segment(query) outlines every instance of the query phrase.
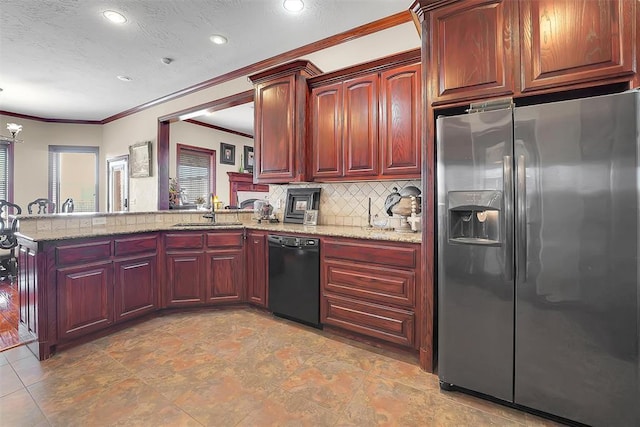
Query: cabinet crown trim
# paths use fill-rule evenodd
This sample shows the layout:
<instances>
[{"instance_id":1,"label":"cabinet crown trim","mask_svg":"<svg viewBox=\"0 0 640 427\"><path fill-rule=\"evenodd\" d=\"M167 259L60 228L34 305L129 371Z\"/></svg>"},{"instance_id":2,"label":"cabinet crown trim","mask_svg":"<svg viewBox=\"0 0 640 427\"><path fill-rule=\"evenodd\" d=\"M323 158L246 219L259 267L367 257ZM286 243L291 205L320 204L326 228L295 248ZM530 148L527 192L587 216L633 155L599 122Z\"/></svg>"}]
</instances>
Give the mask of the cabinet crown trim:
<instances>
[{"instance_id":1,"label":"cabinet crown trim","mask_svg":"<svg viewBox=\"0 0 640 427\"><path fill-rule=\"evenodd\" d=\"M296 60L269 69L249 76L249 80L254 84L258 84L268 80L284 76L286 76L298 73L305 74L308 76L313 76L323 73L316 65L309 61L303 60Z\"/></svg>"},{"instance_id":2,"label":"cabinet crown trim","mask_svg":"<svg viewBox=\"0 0 640 427\"><path fill-rule=\"evenodd\" d=\"M414 49L390 56L385 57L377 60L359 64L349 67L313 77L307 80L309 87L313 88L329 84L343 81L347 79L365 74L369 74L399 67L400 66L418 63L421 61L421 53L420 49Z\"/></svg>"}]
</instances>

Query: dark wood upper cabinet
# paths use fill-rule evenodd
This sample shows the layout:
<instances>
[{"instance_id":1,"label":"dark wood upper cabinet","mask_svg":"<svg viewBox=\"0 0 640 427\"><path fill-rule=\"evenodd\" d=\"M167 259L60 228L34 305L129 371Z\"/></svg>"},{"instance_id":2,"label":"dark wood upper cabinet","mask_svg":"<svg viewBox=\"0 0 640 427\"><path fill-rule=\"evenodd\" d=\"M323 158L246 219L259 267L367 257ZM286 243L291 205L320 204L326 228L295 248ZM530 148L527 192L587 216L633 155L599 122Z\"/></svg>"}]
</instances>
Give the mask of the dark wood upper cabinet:
<instances>
[{"instance_id":1,"label":"dark wood upper cabinet","mask_svg":"<svg viewBox=\"0 0 640 427\"><path fill-rule=\"evenodd\" d=\"M376 176L378 172L378 104L379 100L378 87L378 75L374 74L351 79L344 82L343 115L343 139L345 155L345 166L344 177Z\"/></svg>"},{"instance_id":2,"label":"dark wood upper cabinet","mask_svg":"<svg viewBox=\"0 0 640 427\"><path fill-rule=\"evenodd\" d=\"M414 64L386 71L381 73L380 104L380 124L379 133L381 152L380 151L381 175L386 176L394 175L401 176L407 175L411 177L420 176L421 160L420 140L421 134L421 111L422 101L421 68L420 64Z\"/></svg>"},{"instance_id":3,"label":"dark wood upper cabinet","mask_svg":"<svg viewBox=\"0 0 640 427\"><path fill-rule=\"evenodd\" d=\"M306 78L320 73L320 70L308 61L295 61L248 77L255 85L254 183L284 183L307 180L309 172L307 168L306 123L308 95L309 91L306 82Z\"/></svg>"},{"instance_id":4,"label":"dark wood upper cabinet","mask_svg":"<svg viewBox=\"0 0 640 427\"><path fill-rule=\"evenodd\" d=\"M311 88L310 113L310 135L312 178L317 181L399 178L419 178L421 170L420 138L422 97L420 51L415 50L315 77L308 81Z\"/></svg>"},{"instance_id":5,"label":"dark wood upper cabinet","mask_svg":"<svg viewBox=\"0 0 640 427\"><path fill-rule=\"evenodd\" d=\"M433 60L430 69L432 85L432 104L437 105L459 100L508 95L513 93L515 89L514 82L513 33L515 18L513 9L518 3L508 0L468 0L461 2L457 2L433 11L431 15L432 39L431 43Z\"/></svg>"},{"instance_id":6,"label":"dark wood upper cabinet","mask_svg":"<svg viewBox=\"0 0 640 427\"><path fill-rule=\"evenodd\" d=\"M522 88L523 92L633 74L633 34L634 2L626 0L523 0L519 2L522 39L521 49L522 63Z\"/></svg>"},{"instance_id":7,"label":"dark wood upper cabinet","mask_svg":"<svg viewBox=\"0 0 640 427\"><path fill-rule=\"evenodd\" d=\"M430 86L430 101L433 106L450 105L502 96L519 96L592 86L596 84L627 81L633 79L636 48L634 21L638 7L636 1L618 0L472 0L441 2L420 0L428 12L427 25L431 45L428 79Z\"/></svg>"},{"instance_id":8,"label":"dark wood upper cabinet","mask_svg":"<svg viewBox=\"0 0 640 427\"><path fill-rule=\"evenodd\" d=\"M340 82L312 89L311 94L311 111L312 173L314 178L337 178L343 175L344 168L342 136L343 84Z\"/></svg>"}]
</instances>

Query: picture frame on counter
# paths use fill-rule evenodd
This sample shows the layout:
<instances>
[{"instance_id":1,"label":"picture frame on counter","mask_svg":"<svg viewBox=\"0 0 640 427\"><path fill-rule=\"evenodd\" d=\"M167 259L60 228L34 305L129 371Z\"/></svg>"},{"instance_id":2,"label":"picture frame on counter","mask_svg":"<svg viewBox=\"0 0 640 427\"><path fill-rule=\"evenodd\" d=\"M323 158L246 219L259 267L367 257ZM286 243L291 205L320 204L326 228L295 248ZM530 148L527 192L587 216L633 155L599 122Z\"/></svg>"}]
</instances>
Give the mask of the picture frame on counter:
<instances>
[{"instance_id":1,"label":"picture frame on counter","mask_svg":"<svg viewBox=\"0 0 640 427\"><path fill-rule=\"evenodd\" d=\"M283 222L303 224L305 219L305 213L310 210L318 211L320 198L320 188L289 188L287 191L287 196ZM317 213L316 215L316 222L317 220Z\"/></svg>"},{"instance_id":2,"label":"picture frame on counter","mask_svg":"<svg viewBox=\"0 0 640 427\"><path fill-rule=\"evenodd\" d=\"M225 143L221 142L220 145L220 164L235 165L235 145Z\"/></svg>"},{"instance_id":3,"label":"picture frame on counter","mask_svg":"<svg viewBox=\"0 0 640 427\"><path fill-rule=\"evenodd\" d=\"M318 210L308 209L310 210L306 210L304 214L303 225L313 225L313 226L317 225L318 219Z\"/></svg>"}]
</instances>

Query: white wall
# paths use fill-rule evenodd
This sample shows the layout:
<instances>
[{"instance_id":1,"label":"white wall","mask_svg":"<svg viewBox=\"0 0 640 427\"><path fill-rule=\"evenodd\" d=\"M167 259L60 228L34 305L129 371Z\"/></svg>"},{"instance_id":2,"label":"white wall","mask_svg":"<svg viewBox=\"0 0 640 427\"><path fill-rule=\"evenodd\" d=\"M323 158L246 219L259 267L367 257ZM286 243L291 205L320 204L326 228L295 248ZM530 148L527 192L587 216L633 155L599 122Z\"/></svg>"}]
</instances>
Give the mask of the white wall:
<instances>
[{"instance_id":1,"label":"white wall","mask_svg":"<svg viewBox=\"0 0 640 427\"><path fill-rule=\"evenodd\" d=\"M107 124L103 126L103 146L106 158L128 154L128 146L137 142L146 141L152 141L153 170L151 177L130 179L130 211L152 211L157 210L158 195L157 190L157 144L158 118L167 115L252 89L251 83L245 78L240 78L153 107ZM175 146L170 154L175 163ZM175 174L175 165L172 173L168 173L172 178ZM103 194L102 198L106 200Z\"/></svg>"},{"instance_id":2,"label":"white wall","mask_svg":"<svg viewBox=\"0 0 640 427\"><path fill-rule=\"evenodd\" d=\"M76 145L102 147L102 125L87 125L50 123L13 117L0 114L0 129L3 134L7 134L6 123L17 123L22 125L23 129L16 137L25 141L14 145L14 201L26 211L28 203L38 198L48 198L48 145ZM103 201L104 178L106 162L101 162L99 172L101 179L100 193L101 201L100 209L104 210ZM100 147L101 156L103 151Z\"/></svg>"},{"instance_id":3,"label":"white wall","mask_svg":"<svg viewBox=\"0 0 640 427\"><path fill-rule=\"evenodd\" d=\"M186 122L176 122L171 124L170 129L170 156L169 177L177 177L176 154L176 144L183 144L210 149L216 151L216 188L215 193L224 205L228 205L230 200L228 172L237 172L240 165L240 156L243 152L245 145L253 147L253 139L244 137L238 135L217 130ZM220 141L235 146L235 165L220 164Z\"/></svg>"},{"instance_id":4,"label":"white wall","mask_svg":"<svg viewBox=\"0 0 640 427\"><path fill-rule=\"evenodd\" d=\"M100 198L99 203L101 212L106 210L106 159L127 154L129 145L145 141L152 141L152 175L147 178L130 178L130 211L153 211L157 209L158 196L157 191L157 144L158 118L213 101L253 89L251 82L244 76L239 78L163 103L104 125L79 125L48 123L0 116L0 130L6 134L6 121L22 124L24 129L19 136L27 141L21 146L17 146L15 161L16 166L15 185L16 202L20 204L47 195L48 171L47 145L100 145ZM314 62L323 72L329 72L352 65L380 58L404 51L419 48L421 41L414 24L410 22L313 53L304 57ZM221 167L217 173L226 175L227 169ZM170 156L175 164L175 150L171 150ZM175 176L175 167L168 175ZM214 148L219 151L219 140ZM237 160L240 153L236 151Z\"/></svg>"}]
</instances>

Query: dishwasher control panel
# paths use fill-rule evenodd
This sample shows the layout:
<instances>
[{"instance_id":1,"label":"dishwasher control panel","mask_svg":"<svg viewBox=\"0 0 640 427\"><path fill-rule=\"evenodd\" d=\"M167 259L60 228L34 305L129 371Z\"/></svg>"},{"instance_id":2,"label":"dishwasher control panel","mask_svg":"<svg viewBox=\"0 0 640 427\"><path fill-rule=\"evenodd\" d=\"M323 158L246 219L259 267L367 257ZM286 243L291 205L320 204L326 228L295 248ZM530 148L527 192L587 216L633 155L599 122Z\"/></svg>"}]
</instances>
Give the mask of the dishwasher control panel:
<instances>
[{"instance_id":1,"label":"dishwasher control panel","mask_svg":"<svg viewBox=\"0 0 640 427\"><path fill-rule=\"evenodd\" d=\"M281 235L268 235L268 242L271 244L275 244L288 247L319 247L319 239L315 239L306 237L302 237Z\"/></svg>"}]
</instances>

